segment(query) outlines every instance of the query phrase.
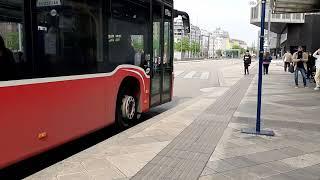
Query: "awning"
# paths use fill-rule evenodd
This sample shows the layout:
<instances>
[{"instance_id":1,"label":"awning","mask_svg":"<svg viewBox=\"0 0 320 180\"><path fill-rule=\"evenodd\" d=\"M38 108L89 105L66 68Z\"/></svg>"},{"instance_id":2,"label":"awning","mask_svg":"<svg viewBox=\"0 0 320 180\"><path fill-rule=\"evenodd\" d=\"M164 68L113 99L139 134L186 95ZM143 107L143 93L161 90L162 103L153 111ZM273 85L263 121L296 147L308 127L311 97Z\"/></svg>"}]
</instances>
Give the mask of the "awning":
<instances>
[{"instance_id":1,"label":"awning","mask_svg":"<svg viewBox=\"0 0 320 180\"><path fill-rule=\"evenodd\" d=\"M270 0L274 2L272 3L273 7L273 13L305 13L316 12L320 12L320 0Z\"/></svg>"}]
</instances>

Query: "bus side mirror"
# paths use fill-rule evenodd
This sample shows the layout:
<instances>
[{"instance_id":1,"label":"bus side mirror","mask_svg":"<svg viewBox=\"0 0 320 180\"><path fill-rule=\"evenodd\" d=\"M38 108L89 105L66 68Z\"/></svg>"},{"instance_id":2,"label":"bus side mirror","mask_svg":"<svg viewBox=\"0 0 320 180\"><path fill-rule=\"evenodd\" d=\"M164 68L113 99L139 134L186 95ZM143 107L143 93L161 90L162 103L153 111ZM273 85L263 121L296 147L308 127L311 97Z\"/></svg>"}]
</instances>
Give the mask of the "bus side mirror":
<instances>
[{"instance_id":1,"label":"bus side mirror","mask_svg":"<svg viewBox=\"0 0 320 180\"><path fill-rule=\"evenodd\" d=\"M180 16L182 17L183 24L184 30L186 33L190 33L190 20L189 16L186 12L175 10L174 11L174 17L176 18Z\"/></svg>"}]
</instances>

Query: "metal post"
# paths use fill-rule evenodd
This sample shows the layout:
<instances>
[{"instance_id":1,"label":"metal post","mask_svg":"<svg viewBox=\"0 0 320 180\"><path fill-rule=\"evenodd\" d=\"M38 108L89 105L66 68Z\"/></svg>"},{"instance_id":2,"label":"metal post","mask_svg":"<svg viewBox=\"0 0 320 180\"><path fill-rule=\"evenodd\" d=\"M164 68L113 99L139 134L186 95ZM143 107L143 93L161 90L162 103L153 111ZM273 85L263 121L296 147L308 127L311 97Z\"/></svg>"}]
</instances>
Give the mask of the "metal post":
<instances>
[{"instance_id":1,"label":"metal post","mask_svg":"<svg viewBox=\"0 0 320 180\"><path fill-rule=\"evenodd\" d=\"M260 45L259 64L259 70L258 89L258 95L257 114L257 118L256 131L259 132L260 132L261 128L261 106L262 100L261 102L262 96L262 68L263 64L264 48L264 36L265 22L266 0L262 0L262 7L261 24L261 28Z\"/></svg>"},{"instance_id":2,"label":"metal post","mask_svg":"<svg viewBox=\"0 0 320 180\"><path fill-rule=\"evenodd\" d=\"M260 135L273 136L275 135L273 131L267 131L261 130L261 115L262 95L262 76L263 66L264 46L265 25L266 5L266 0L262 0L261 2L262 6L261 11L261 26L260 45L259 62L259 66L258 85L258 90L257 107L257 111L256 128L254 129L242 129L242 133Z\"/></svg>"},{"instance_id":3,"label":"metal post","mask_svg":"<svg viewBox=\"0 0 320 180\"><path fill-rule=\"evenodd\" d=\"M267 36L268 40L268 50L270 51L271 50L270 46L271 46L270 34L271 26L271 22L272 10L271 1L269 5L268 18L268 38Z\"/></svg>"}]
</instances>

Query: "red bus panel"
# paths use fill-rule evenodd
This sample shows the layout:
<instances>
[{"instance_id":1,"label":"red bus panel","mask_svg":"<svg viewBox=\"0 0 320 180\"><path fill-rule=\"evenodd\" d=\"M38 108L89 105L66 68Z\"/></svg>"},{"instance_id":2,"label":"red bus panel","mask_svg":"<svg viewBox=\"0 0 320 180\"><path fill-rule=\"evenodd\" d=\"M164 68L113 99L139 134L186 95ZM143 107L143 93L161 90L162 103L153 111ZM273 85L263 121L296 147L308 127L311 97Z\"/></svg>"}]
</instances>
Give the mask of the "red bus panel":
<instances>
[{"instance_id":1,"label":"red bus panel","mask_svg":"<svg viewBox=\"0 0 320 180\"><path fill-rule=\"evenodd\" d=\"M35 155L104 127L113 123L115 118L116 100L119 88L123 79L129 76L134 77L140 82L140 87L141 91L140 102L141 111L145 112L149 110L149 106L150 78L146 75L142 69L131 66L121 66L112 73L83 76L75 76L75 79L70 80L70 77L64 77L69 80L23 84L15 86L10 86L2 85L9 82L0 82L0 96L1 102L0 107L1 123L0 138L1 145L0 162L0 169L11 164ZM17 81L18 84L25 81ZM46 80L42 78L40 81ZM29 80L34 82L37 80Z\"/></svg>"}]
</instances>

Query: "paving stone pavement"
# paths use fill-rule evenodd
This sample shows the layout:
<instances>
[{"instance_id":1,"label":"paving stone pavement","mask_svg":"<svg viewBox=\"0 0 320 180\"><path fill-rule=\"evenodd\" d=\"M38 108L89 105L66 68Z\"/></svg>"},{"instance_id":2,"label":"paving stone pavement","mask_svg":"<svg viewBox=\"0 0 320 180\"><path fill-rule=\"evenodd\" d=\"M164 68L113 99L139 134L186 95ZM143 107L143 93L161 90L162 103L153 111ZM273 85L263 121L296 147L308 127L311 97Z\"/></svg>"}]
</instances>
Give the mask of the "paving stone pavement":
<instances>
[{"instance_id":1,"label":"paving stone pavement","mask_svg":"<svg viewBox=\"0 0 320 180\"><path fill-rule=\"evenodd\" d=\"M312 91L314 84L309 84L310 89L294 89L293 74L284 73L283 68L277 64L273 64L270 69L271 72L269 76L264 76L262 115L264 128L275 130L276 137L254 136L240 133L242 128L254 127L255 122L257 87L256 80L251 85L245 97L242 101L209 160L201 175L200 180L287 180L320 180L320 93Z\"/></svg>"},{"instance_id":2,"label":"paving stone pavement","mask_svg":"<svg viewBox=\"0 0 320 180\"><path fill-rule=\"evenodd\" d=\"M239 81L223 95L213 104L206 109L200 116L183 131L151 161L131 179L133 180L148 179L182 179L187 180L198 179L202 171L220 139L232 116L239 105L249 86L254 76L250 75L243 78Z\"/></svg>"},{"instance_id":3,"label":"paving stone pavement","mask_svg":"<svg viewBox=\"0 0 320 180\"><path fill-rule=\"evenodd\" d=\"M113 179L117 180L128 179L133 176L150 162L159 152L165 148L180 134L187 128L209 107L223 94L236 84L241 78L240 72L224 71L221 75L222 82L221 87L217 87L213 90L183 103L149 120L116 135L98 144L60 162L38 172L24 179L35 180L41 179L59 180L63 179L104 180ZM194 152L194 158L202 158L204 157ZM209 159L210 155L208 153L206 159ZM198 169L199 174L203 169ZM224 133L222 129L220 133Z\"/></svg>"},{"instance_id":4,"label":"paving stone pavement","mask_svg":"<svg viewBox=\"0 0 320 180\"><path fill-rule=\"evenodd\" d=\"M140 124L97 145L26 178L27 180L42 179L58 180L65 179L98 179L115 179L119 180L136 179L187 179L216 180L320 180L320 93L313 90L311 83L309 89L294 89L293 74L285 73L280 65L271 65L269 77L264 75L262 124L265 128L275 130L276 137L253 136L241 133L241 129L255 126L256 102L257 91L256 76L249 87L250 80L240 82L236 84L230 83L239 81L234 78L230 71L222 75L230 77L231 81L225 81L225 86L216 89L220 93L212 92L184 103L146 122Z\"/></svg>"}]
</instances>

